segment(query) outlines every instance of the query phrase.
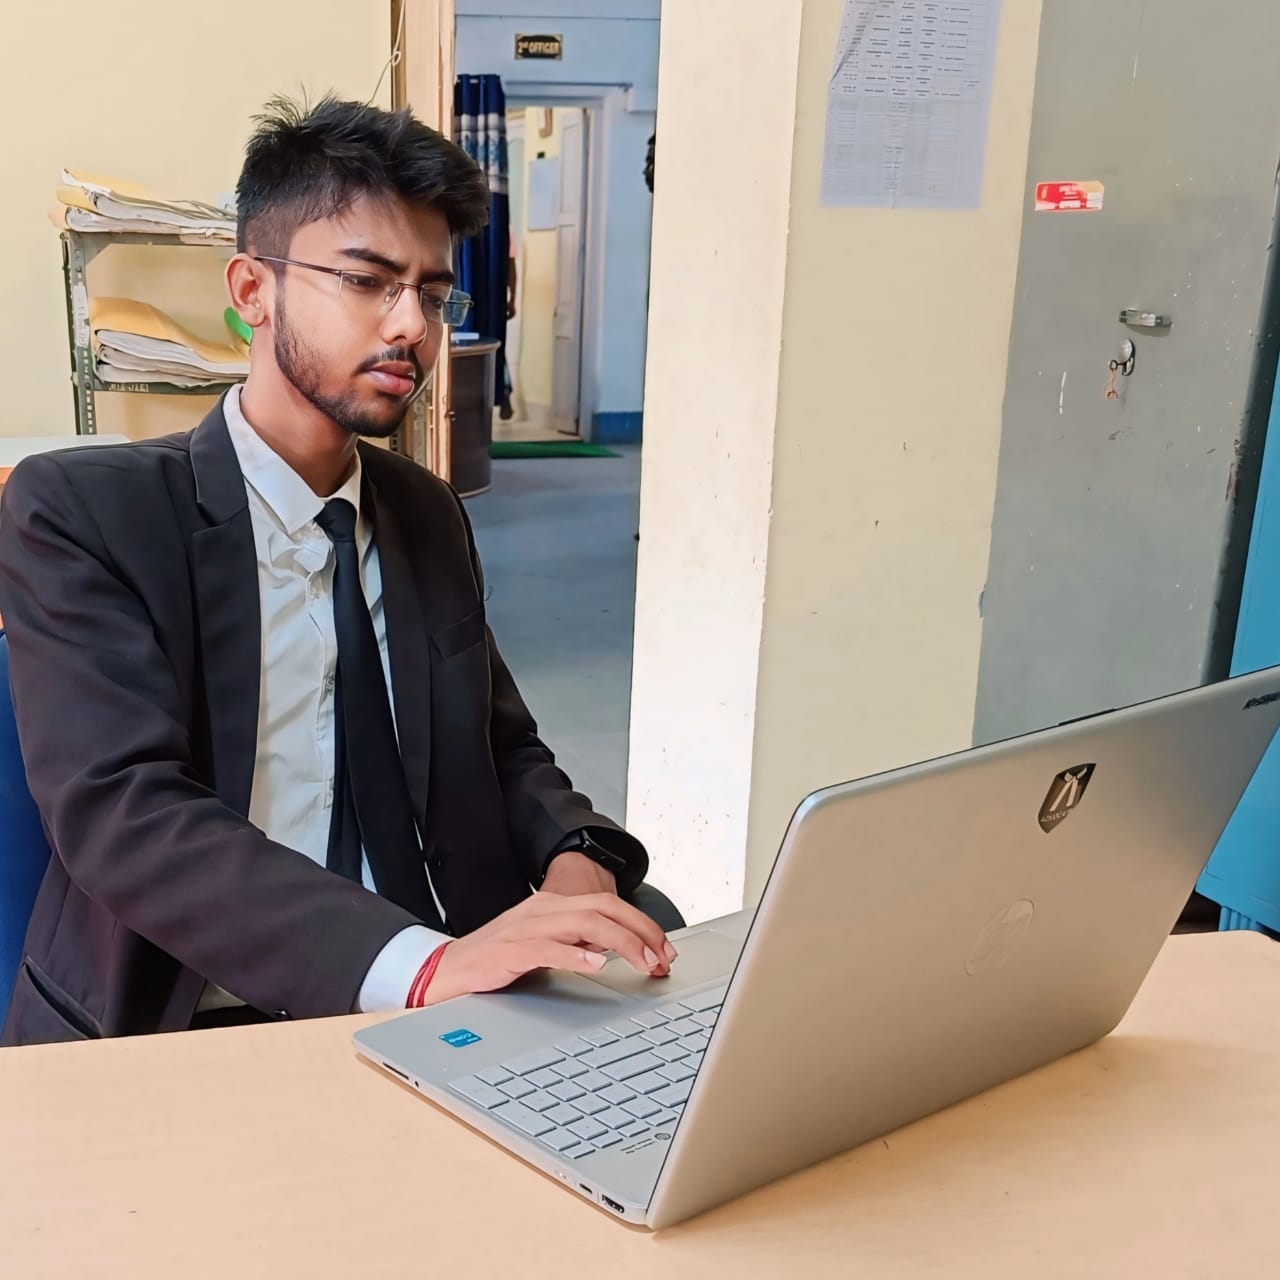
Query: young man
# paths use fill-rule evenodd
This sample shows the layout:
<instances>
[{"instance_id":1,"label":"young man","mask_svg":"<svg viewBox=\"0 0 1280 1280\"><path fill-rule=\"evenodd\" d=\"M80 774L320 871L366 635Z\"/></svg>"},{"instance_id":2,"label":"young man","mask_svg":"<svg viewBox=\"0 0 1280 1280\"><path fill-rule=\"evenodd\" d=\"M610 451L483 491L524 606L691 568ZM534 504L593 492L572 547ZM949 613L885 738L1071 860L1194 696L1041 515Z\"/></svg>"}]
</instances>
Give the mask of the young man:
<instances>
[{"instance_id":1,"label":"young man","mask_svg":"<svg viewBox=\"0 0 1280 1280\"><path fill-rule=\"evenodd\" d=\"M254 332L250 376L186 436L40 456L18 467L6 488L0 530L0 606L10 642L13 693L28 779L53 846L0 1043L17 1044L404 1007L502 987L537 967L593 972L611 948L642 972L662 977L675 955L660 927L623 899L642 883L646 852L573 790L542 742L485 625L482 580L467 518L452 489L407 461L357 441L393 432L467 302L452 291L452 242L481 225L488 198L483 174L462 151L408 115L327 99L309 111L274 102L250 142L238 187L239 245L226 273L234 308Z\"/></svg>"}]
</instances>

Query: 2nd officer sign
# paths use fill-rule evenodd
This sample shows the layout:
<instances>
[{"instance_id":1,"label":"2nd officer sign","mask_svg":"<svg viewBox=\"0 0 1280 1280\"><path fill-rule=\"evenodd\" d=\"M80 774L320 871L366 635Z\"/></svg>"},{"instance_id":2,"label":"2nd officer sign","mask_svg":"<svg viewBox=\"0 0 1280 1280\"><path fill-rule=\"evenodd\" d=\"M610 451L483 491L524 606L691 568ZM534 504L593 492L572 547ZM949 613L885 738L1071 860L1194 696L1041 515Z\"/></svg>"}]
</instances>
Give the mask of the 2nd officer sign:
<instances>
[{"instance_id":1,"label":"2nd officer sign","mask_svg":"<svg viewBox=\"0 0 1280 1280\"><path fill-rule=\"evenodd\" d=\"M561 59L563 54L563 39L561 35L525 35L517 34L515 38L515 59Z\"/></svg>"}]
</instances>

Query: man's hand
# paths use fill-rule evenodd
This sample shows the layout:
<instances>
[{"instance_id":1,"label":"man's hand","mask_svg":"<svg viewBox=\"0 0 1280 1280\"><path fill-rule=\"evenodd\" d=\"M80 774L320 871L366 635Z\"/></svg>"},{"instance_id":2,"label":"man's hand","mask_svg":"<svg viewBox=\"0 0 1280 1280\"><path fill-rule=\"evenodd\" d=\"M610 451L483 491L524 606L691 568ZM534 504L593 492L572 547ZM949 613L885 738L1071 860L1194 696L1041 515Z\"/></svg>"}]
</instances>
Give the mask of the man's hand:
<instances>
[{"instance_id":1,"label":"man's hand","mask_svg":"<svg viewBox=\"0 0 1280 1280\"><path fill-rule=\"evenodd\" d=\"M426 1004L435 1004L459 995L500 990L531 971L550 968L585 974L597 974L606 962L602 951L613 951L627 960L637 972L657 978L668 976L676 953L661 929L645 915L610 892L567 897L542 890L474 932L451 943L445 951L426 994Z\"/></svg>"},{"instance_id":2,"label":"man's hand","mask_svg":"<svg viewBox=\"0 0 1280 1280\"><path fill-rule=\"evenodd\" d=\"M612 873L580 852L569 850L555 856L548 867L542 886L542 891L565 896L577 896L596 893L606 893L617 894L616 879Z\"/></svg>"}]
</instances>

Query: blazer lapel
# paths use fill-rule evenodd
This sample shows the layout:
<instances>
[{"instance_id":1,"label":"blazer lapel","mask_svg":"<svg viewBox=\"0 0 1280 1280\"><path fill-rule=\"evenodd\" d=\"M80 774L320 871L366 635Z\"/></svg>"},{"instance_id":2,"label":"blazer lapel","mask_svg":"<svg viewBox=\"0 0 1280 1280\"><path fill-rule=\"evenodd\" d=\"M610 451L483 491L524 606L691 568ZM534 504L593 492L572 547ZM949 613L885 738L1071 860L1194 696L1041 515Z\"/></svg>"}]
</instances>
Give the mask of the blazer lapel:
<instances>
[{"instance_id":1,"label":"blazer lapel","mask_svg":"<svg viewBox=\"0 0 1280 1280\"><path fill-rule=\"evenodd\" d=\"M365 468L363 501L373 513L375 538L379 560L396 726L402 763L420 832L425 832L429 784L431 729L430 663L423 612L406 547L393 514L379 498Z\"/></svg>"},{"instance_id":2,"label":"blazer lapel","mask_svg":"<svg viewBox=\"0 0 1280 1280\"><path fill-rule=\"evenodd\" d=\"M255 546L244 481L219 402L192 435L190 448L198 502L211 524L193 534L193 567L215 776L214 785L222 801L242 816L248 815L256 756L261 660L261 621Z\"/></svg>"}]
</instances>

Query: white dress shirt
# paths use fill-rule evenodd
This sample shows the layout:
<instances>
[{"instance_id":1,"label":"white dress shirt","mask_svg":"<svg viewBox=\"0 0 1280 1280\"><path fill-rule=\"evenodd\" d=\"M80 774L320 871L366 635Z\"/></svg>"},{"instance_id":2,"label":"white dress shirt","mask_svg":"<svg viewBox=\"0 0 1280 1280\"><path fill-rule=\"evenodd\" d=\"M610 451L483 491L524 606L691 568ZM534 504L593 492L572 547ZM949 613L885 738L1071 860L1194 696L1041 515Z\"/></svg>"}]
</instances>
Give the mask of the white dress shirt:
<instances>
[{"instance_id":1,"label":"white dress shirt","mask_svg":"<svg viewBox=\"0 0 1280 1280\"><path fill-rule=\"evenodd\" d=\"M256 551L261 617L261 670L256 752L248 819L268 836L325 866L334 791L336 640L333 612L334 547L315 519L330 498L344 498L357 511L356 531L362 582L382 660L384 678L390 691L390 673L379 558L372 530L360 507L361 461L356 453L352 473L334 495L321 499L257 434L242 415L239 386L228 391L222 407L245 483ZM392 938L374 960L358 993L357 1012L403 1009L413 979L428 956L446 937L423 926L411 926ZM210 983L200 1001L201 1011L241 1002ZM367 857L363 859L363 886L375 889Z\"/></svg>"}]
</instances>

